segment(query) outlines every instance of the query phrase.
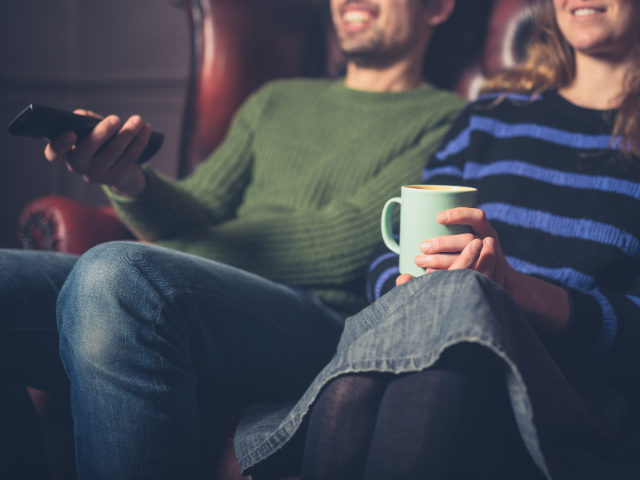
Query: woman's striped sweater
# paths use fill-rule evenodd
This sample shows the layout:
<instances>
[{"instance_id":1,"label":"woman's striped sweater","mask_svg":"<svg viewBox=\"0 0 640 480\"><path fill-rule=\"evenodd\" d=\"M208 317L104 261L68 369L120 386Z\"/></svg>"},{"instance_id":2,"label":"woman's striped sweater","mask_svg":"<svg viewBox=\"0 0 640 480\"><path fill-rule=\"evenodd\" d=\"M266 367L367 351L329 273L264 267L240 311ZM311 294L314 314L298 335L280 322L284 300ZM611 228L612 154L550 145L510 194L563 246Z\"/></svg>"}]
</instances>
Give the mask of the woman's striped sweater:
<instances>
[{"instance_id":1,"label":"woman's striped sweater","mask_svg":"<svg viewBox=\"0 0 640 480\"><path fill-rule=\"evenodd\" d=\"M502 248L511 266L521 272L567 288L572 304L572 321L563 332L547 341L557 351L570 353L626 375L640 375L640 160L627 161L620 155L618 142L611 135L615 111L605 112L578 107L554 92L548 92L534 99L510 94L501 101L493 94L467 106L460 114L439 150L430 160L423 173L423 183L472 186L478 189L478 208L484 210L499 236ZM379 245L370 268L367 287L370 302L393 288L398 272L398 257Z\"/></svg>"}]
</instances>

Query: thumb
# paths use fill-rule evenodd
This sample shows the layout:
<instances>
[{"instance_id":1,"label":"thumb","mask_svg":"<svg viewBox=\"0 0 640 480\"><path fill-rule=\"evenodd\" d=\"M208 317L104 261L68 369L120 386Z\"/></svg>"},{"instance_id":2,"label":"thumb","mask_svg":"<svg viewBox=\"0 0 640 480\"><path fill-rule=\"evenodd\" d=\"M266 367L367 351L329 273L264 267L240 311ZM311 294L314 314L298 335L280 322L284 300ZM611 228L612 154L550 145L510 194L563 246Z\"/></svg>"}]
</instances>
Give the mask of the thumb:
<instances>
[{"instance_id":1,"label":"thumb","mask_svg":"<svg viewBox=\"0 0 640 480\"><path fill-rule=\"evenodd\" d=\"M412 275L408 274L402 274L396 278L396 286L399 286L408 282L414 278Z\"/></svg>"}]
</instances>

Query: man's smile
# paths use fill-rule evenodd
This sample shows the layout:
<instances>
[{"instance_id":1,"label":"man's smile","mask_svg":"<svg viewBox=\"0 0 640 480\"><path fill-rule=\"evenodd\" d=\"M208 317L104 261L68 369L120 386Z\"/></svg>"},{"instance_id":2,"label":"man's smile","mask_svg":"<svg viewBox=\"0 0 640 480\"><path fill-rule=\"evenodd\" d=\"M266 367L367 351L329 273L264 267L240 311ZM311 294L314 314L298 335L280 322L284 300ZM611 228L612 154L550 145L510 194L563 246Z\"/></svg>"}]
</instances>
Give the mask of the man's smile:
<instances>
[{"instance_id":1,"label":"man's smile","mask_svg":"<svg viewBox=\"0 0 640 480\"><path fill-rule=\"evenodd\" d=\"M358 32L366 29L379 17L379 8L371 4L359 3L350 3L340 8L343 29L348 32Z\"/></svg>"}]
</instances>

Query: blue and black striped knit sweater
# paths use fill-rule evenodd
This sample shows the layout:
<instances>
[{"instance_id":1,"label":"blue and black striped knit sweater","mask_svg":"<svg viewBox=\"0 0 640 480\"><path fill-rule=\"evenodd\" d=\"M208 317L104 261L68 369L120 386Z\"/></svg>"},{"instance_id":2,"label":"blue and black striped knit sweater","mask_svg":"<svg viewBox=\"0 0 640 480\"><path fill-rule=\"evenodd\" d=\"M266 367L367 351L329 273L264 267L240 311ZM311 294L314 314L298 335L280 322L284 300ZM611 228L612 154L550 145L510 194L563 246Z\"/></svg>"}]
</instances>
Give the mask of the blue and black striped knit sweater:
<instances>
[{"instance_id":1,"label":"blue and black striped knit sweater","mask_svg":"<svg viewBox=\"0 0 640 480\"><path fill-rule=\"evenodd\" d=\"M429 184L464 185L478 188L478 207L485 211L499 237L504 252L511 266L517 270L565 287L571 296L572 318L566 330L549 341L555 350L590 359L607 370L626 375L640 375L640 159L625 162L619 154L617 143L611 141L613 112L608 113L577 107L554 92L548 92L528 103L528 97L512 95L494 106L497 96L488 96L464 108L438 151L424 170L423 181ZM374 300L394 287L398 271L398 257L381 245L374 254L367 285L369 299Z\"/></svg>"}]
</instances>

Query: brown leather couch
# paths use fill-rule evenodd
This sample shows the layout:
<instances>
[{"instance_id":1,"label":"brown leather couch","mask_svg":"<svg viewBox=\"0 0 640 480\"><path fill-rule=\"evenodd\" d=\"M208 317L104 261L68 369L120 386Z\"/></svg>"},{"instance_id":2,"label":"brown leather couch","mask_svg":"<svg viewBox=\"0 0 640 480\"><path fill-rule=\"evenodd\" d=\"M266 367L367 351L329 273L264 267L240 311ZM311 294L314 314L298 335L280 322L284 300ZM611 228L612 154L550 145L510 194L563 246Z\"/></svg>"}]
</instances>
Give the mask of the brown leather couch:
<instances>
[{"instance_id":1,"label":"brown leather couch","mask_svg":"<svg viewBox=\"0 0 640 480\"><path fill-rule=\"evenodd\" d=\"M336 77L343 74L345 63L337 47L330 23L327 2L320 0L174 0L175 5L184 9L189 21L192 44L191 72L183 126L178 176L185 176L213 151L224 138L232 115L247 96L269 79L297 76L315 76ZM452 90L467 98L473 98L482 79L495 73L517 61L523 54L530 25L529 0L459 0L453 16L434 36L425 67L425 78L438 86ZM68 198L49 196L35 200L24 208L19 221L19 238L23 247L81 254L101 242L134 238L109 207L90 208ZM48 466L54 479L75 478L71 426L67 405L49 393L27 387L41 422L44 435ZM233 434L241 411L201 411L203 462L207 479L228 480L241 478L233 451ZM254 473L253 479L279 478L297 478L294 471L285 477Z\"/></svg>"}]
</instances>

